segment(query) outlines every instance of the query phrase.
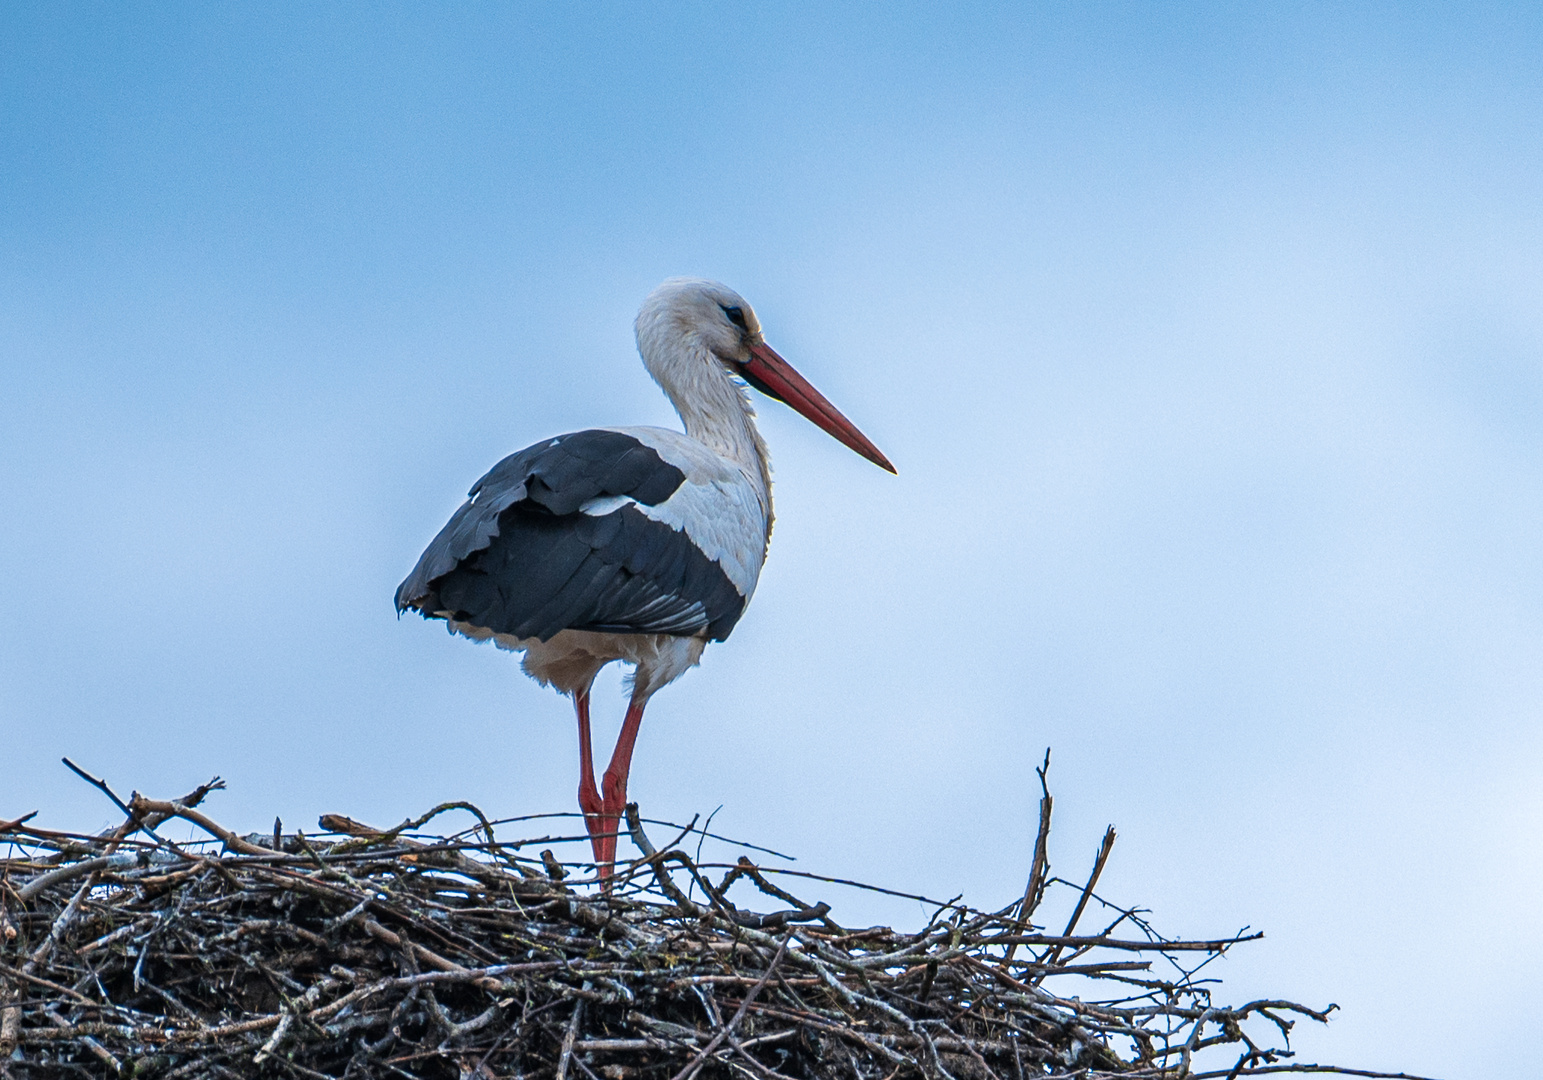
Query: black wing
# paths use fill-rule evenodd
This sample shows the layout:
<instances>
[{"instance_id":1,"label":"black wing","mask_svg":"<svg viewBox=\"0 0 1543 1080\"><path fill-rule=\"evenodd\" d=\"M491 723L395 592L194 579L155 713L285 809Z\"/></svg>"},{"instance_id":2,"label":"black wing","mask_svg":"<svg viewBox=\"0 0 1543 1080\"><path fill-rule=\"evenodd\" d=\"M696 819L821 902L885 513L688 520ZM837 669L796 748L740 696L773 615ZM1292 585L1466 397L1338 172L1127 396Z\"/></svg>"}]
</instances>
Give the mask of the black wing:
<instances>
[{"instance_id":1,"label":"black wing","mask_svg":"<svg viewBox=\"0 0 1543 1080\"><path fill-rule=\"evenodd\" d=\"M712 640L726 639L746 602L718 565L701 552L684 532L653 518L631 502L598 516L579 509L591 500L618 495L650 508L665 503L685 482L685 473L635 437L618 432L589 430L554 438L505 458L472 488L470 497L435 538L396 593L396 608L465 623L499 634L545 640L564 629L693 635L705 632Z\"/></svg>"}]
</instances>

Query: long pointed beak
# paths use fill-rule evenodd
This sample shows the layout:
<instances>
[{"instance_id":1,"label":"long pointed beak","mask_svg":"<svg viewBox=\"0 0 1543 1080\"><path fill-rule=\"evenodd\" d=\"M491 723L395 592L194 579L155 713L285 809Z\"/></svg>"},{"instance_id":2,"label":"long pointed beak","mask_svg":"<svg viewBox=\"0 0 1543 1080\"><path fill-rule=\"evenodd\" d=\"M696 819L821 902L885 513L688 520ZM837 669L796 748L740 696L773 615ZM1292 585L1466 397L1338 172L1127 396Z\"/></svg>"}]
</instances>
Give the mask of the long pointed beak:
<instances>
[{"instance_id":1,"label":"long pointed beak","mask_svg":"<svg viewBox=\"0 0 1543 1080\"><path fill-rule=\"evenodd\" d=\"M863 457L893 474L897 471L881 451L869 440L832 404L786 361L769 346L763 343L750 346L751 359L740 367L740 372L751 385L762 392L783 401L801 415Z\"/></svg>"}]
</instances>

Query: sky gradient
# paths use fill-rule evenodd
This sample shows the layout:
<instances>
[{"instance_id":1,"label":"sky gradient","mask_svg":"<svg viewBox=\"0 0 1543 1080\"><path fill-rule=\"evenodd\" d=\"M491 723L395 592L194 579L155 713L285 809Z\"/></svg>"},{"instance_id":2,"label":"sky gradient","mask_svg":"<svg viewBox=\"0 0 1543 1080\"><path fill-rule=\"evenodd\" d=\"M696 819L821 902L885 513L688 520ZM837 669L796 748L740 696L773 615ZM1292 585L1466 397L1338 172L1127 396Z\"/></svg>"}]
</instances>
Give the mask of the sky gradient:
<instances>
[{"instance_id":1,"label":"sky gradient","mask_svg":"<svg viewBox=\"0 0 1543 1080\"><path fill-rule=\"evenodd\" d=\"M1466 1080L1523 1077L1516 1048L1535 1041L1543 834L1543 9L1525 4L817 5L13 5L0 18L0 541L13 599L0 628L0 818L37 809L50 824L98 828L112 809L57 762L65 754L119 786L166 797L223 774L211 813L245 830L337 812L384 824L463 797L499 816L574 808L577 756L568 704L522 677L512 657L392 613L392 590L473 482L497 459L544 436L600 424L676 422L636 358L630 322L645 293L667 275L714 276L753 302L773 344L885 450L900 475L882 474L773 401L759 407L776 472L777 528L756 599L732 637L649 708L631 792L654 817L718 811L717 828L799 855L799 866L998 907L1022 890L1033 842L1036 762L1054 747L1055 869L1082 876L1109 821L1121 832L1103 887L1174 934L1213 936L1250 924L1268 936L1215 965L1230 998L1280 996L1343 1008L1330 1026L1296 1031L1302 1058ZM841 897L851 919L917 920L917 907ZM596 701L600 742L620 719L614 674Z\"/></svg>"}]
</instances>

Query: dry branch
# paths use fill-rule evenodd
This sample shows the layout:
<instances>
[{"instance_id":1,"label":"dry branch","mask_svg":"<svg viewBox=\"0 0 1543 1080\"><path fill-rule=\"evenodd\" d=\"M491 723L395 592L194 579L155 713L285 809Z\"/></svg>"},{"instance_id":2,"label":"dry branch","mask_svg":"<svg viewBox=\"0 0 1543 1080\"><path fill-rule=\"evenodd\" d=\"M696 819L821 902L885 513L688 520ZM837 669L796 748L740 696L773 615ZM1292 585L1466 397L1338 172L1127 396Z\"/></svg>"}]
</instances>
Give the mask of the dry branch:
<instances>
[{"instance_id":1,"label":"dry branch","mask_svg":"<svg viewBox=\"0 0 1543 1080\"><path fill-rule=\"evenodd\" d=\"M705 1077L891 1080L1025 1080L1060 1077L1169 1080L1317 1071L1363 1076L1403 1076L1295 1063L1287 1040L1293 1017L1325 1021L1329 1012L1275 999L1230 1007L1213 1000L1214 983L1193 979L1197 966L1256 935L1166 941L1129 910L1103 933L1076 933L1113 843L1109 833L1084 886L1048 877L1049 788L1043 786L1039 830L1025 899L993 914L950 901L918 932L842 928L826 903L810 903L772 881L778 870L740 858L717 885L683 847L695 824L657 851L632 807L627 829L642 853L602 891L590 866L525 854L540 841L497 838L495 824L468 803L449 803L388 830L333 814L323 819L324 834L238 835L196 808L218 779L177 800L118 799L104 783L77 769L127 811L125 824L94 837L35 828L28 817L0 823L0 1074L18 1080L62 1076L215 1077L423 1077L550 1080L701 1080ZM475 815L478 824L462 836L427 836L418 831L434 816L458 807ZM1076 907L1059 935L1030 922L1050 889ZM215 839L172 846L152 830L176 816ZM758 889L786 907L758 913L729 901L734 882Z\"/></svg>"}]
</instances>

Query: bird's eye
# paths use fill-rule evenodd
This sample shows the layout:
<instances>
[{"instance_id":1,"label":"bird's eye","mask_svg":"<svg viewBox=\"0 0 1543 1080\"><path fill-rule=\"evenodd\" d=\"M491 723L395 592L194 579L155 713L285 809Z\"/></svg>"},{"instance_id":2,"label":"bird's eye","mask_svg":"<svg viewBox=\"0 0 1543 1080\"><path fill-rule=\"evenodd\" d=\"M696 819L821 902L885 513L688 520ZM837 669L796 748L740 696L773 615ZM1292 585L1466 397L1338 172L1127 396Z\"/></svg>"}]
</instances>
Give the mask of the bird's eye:
<instances>
[{"instance_id":1,"label":"bird's eye","mask_svg":"<svg viewBox=\"0 0 1543 1080\"><path fill-rule=\"evenodd\" d=\"M729 307L731 306L719 305L726 316L731 322L742 330L747 330L747 324L742 309L737 306Z\"/></svg>"}]
</instances>

